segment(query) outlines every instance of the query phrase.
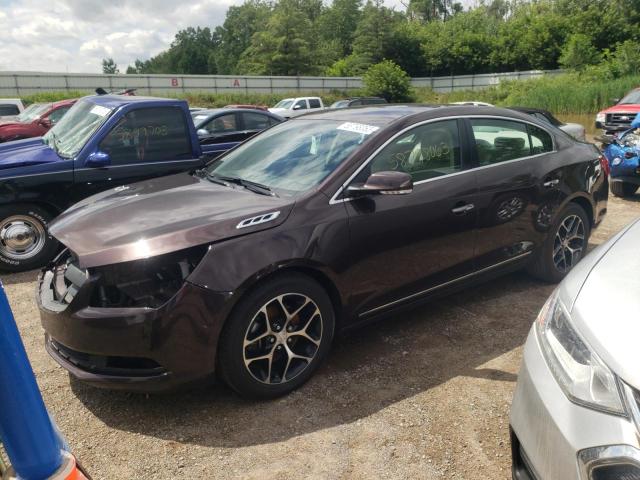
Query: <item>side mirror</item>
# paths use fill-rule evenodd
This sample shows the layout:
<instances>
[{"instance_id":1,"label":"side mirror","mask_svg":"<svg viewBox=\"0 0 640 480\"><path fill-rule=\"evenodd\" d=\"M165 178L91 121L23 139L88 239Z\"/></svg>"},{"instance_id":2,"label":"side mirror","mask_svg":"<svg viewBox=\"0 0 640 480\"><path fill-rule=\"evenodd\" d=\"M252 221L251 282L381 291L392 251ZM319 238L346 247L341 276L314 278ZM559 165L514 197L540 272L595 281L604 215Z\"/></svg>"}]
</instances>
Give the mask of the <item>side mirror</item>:
<instances>
[{"instance_id":1,"label":"side mirror","mask_svg":"<svg viewBox=\"0 0 640 480\"><path fill-rule=\"evenodd\" d=\"M51 120L47 118L40 118L37 123L43 127L47 129L49 129L51 128L53 124Z\"/></svg>"},{"instance_id":2,"label":"side mirror","mask_svg":"<svg viewBox=\"0 0 640 480\"><path fill-rule=\"evenodd\" d=\"M413 188L412 178L408 173L395 171L382 171L371 174L364 184L352 184L346 189L350 196L357 196L371 194L393 195L408 194L412 192Z\"/></svg>"},{"instance_id":3,"label":"side mirror","mask_svg":"<svg viewBox=\"0 0 640 480\"><path fill-rule=\"evenodd\" d=\"M97 151L90 154L85 161L85 166L93 168L103 168L108 166L111 164L110 155L107 153L101 151Z\"/></svg>"},{"instance_id":4,"label":"side mirror","mask_svg":"<svg viewBox=\"0 0 640 480\"><path fill-rule=\"evenodd\" d=\"M295 105L293 108L293 110L298 110L302 108L302 106L300 105Z\"/></svg>"},{"instance_id":5,"label":"side mirror","mask_svg":"<svg viewBox=\"0 0 640 480\"><path fill-rule=\"evenodd\" d=\"M614 136L610 135L601 135L599 136L595 136L594 139L595 141L599 142L604 146L609 145L615 143L616 139Z\"/></svg>"},{"instance_id":6,"label":"side mirror","mask_svg":"<svg viewBox=\"0 0 640 480\"><path fill-rule=\"evenodd\" d=\"M197 131L197 135L200 136L205 136L209 134L209 132L205 129L198 129Z\"/></svg>"}]
</instances>

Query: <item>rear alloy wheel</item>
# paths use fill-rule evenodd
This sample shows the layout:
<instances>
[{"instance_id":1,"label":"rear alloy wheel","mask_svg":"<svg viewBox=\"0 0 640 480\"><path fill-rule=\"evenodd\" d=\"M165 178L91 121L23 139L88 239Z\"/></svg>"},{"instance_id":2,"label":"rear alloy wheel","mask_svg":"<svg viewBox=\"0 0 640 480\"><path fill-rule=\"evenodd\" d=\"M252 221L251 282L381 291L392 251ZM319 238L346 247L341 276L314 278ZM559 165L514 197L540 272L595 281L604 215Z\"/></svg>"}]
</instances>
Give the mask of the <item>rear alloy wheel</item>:
<instances>
[{"instance_id":1,"label":"rear alloy wheel","mask_svg":"<svg viewBox=\"0 0 640 480\"><path fill-rule=\"evenodd\" d=\"M333 335L334 325L334 314L330 299L322 288L312 280L304 276L296 274L279 277L260 287L242 300L228 321L220 341L220 369L226 382L241 395L259 398L272 398L287 393L303 384L311 376L328 352Z\"/></svg>"},{"instance_id":2,"label":"rear alloy wheel","mask_svg":"<svg viewBox=\"0 0 640 480\"><path fill-rule=\"evenodd\" d=\"M551 282L560 282L586 253L590 231L590 226L588 218L582 207L575 203L570 203L558 216L544 243L536 261L529 268L530 273L543 280Z\"/></svg>"},{"instance_id":3,"label":"rear alloy wheel","mask_svg":"<svg viewBox=\"0 0 640 480\"><path fill-rule=\"evenodd\" d=\"M12 272L19 272L43 266L48 261L54 256L57 249L57 242L47 233L47 225L51 218L50 214L39 207L26 205L11 206L0 208L0 270Z\"/></svg>"},{"instance_id":4,"label":"rear alloy wheel","mask_svg":"<svg viewBox=\"0 0 640 480\"><path fill-rule=\"evenodd\" d=\"M612 192L615 196L625 198L623 197L628 197L634 194L638 190L638 185L626 182L618 181L612 181L610 187Z\"/></svg>"}]
</instances>

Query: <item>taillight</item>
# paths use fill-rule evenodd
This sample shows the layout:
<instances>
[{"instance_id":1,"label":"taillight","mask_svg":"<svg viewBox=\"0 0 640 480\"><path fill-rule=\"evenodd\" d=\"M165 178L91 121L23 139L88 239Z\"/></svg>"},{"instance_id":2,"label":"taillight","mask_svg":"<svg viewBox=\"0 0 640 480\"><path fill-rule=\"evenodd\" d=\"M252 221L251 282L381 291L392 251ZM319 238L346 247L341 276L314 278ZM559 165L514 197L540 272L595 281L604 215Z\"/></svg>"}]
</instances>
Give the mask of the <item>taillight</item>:
<instances>
[{"instance_id":1,"label":"taillight","mask_svg":"<svg viewBox=\"0 0 640 480\"><path fill-rule=\"evenodd\" d=\"M610 172L610 167L609 163L607 159L604 155L600 155L599 158L600 163L603 170L606 175L609 176Z\"/></svg>"}]
</instances>

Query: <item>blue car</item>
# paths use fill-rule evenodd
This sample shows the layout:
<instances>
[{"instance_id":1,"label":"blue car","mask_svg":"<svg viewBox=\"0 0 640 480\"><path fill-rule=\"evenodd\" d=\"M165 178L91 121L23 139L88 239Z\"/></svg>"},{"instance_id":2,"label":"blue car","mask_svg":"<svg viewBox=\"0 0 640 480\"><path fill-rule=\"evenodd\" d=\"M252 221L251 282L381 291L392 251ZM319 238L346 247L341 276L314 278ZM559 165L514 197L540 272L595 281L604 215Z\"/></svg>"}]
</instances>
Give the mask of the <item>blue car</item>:
<instances>
[{"instance_id":1,"label":"blue car","mask_svg":"<svg viewBox=\"0 0 640 480\"><path fill-rule=\"evenodd\" d=\"M606 135L597 138L603 145L603 153L607 159L610 167L610 180L611 190L614 195L620 197L627 197L633 195L637 191L640 186L640 114L638 114L631 124L631 128L614 136Z\"/></svg>"},{"instance_id":2,"label":"blue car","mask_svg":"<svg viewBox=\"0 0 640 480\"><path fill-rule=\"evenodd\" d=\"M139 181L198 169L261 130L279 122L279 118L266 112L239 110L205 111L196 115L198 124L197 131L186 102L181 100L133 96L102 95L84 97L73 106L61 121L42 137L0 144L0 270L14 272L41 267L54 257L59 248L58 243L46 232L49 222L70 206L94 194Z\"/></svg>"},{"instance_id":3,"label":"blue car","mask_svg":"<svg viewBox=\"0 0 640 480\"><path fill-rule=\"evenodd\" d=\"M284 121L284 119L267 111L239 108L222 108L218 109L208 109L191 112L199 140L202 148L207 150L209 158L213 158L236 146L260 132Z\"/></svg>"}]
</instances>

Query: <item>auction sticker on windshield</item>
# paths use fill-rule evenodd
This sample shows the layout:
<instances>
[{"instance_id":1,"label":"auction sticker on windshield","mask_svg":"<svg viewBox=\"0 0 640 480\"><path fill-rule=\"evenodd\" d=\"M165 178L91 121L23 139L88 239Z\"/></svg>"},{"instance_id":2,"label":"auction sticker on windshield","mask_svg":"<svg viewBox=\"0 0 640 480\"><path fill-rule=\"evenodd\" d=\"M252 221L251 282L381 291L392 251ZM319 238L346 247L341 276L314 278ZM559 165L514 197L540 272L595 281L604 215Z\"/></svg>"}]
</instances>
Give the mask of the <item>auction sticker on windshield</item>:
<instances>
[{"instance_id":1,"label":"auction sticker on windshield","mask_svg":"<svg viewBox=\"0 0 640 480\"><path fill-rule=\"evenodd\" d=\"M95 105L91 110L90 113L94 114L98 116L103 117L109 114L111 110L108 108L99 105Z\"/></svg>"},{"instance_id":2,"label":"auction sticker on windshield","mask_svg":"<svg viewBox=\"0 0 640 480\"><path fill-rule=\"evenodd\" d=\"M347 122L342 124L337 127L338 130L343 130L368 135L380 129L380 127L363 124L351 122Z\"/></svg>"}]
</instances>

